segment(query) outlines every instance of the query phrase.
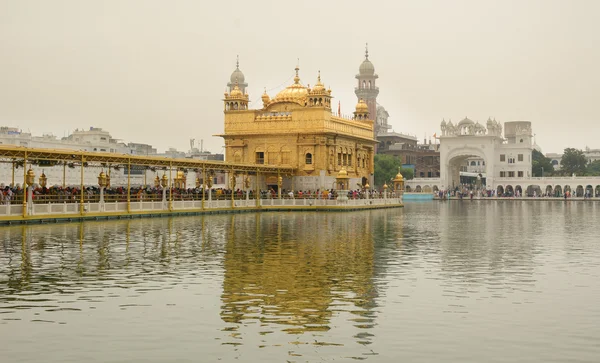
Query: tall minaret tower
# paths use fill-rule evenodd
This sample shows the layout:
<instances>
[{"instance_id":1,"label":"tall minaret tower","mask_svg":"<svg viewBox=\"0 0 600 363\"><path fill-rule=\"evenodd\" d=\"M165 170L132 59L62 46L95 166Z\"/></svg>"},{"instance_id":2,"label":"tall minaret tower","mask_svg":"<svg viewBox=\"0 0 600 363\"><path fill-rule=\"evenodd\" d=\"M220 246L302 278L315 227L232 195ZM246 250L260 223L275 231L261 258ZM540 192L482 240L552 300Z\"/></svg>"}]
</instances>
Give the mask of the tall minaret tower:
<instances>
[{"instance_id":1,"label":"tall minaret tower","mask_svg":"<svg viewBox=\"0 0 600 363\"><path fill-rule=\"evenodd\" d=\"M246 94L246 88L249 84L245 83L245 79L244 75L239 68L239 57L238 55L236 62L236 68L231 75L229 84L227 82L228 92L231 94L235 86L237 85L242 94Z\"/></svg>"},{"instance_id":2,"label":"tall minaret tower","mask_svg":"<svg viewBox=\"0 0 600 363\"><path fill-rule=\"evenodd\" d=\"M355 76L358 81L358 87L355 88L355 93L359 101L362 99L367 104L369 112L368 119L376 120L377 103L376 99L378 95L379 91L376 85L376 80L378 76L375 72L374 66L369 59L368 48L368 43L365 52L365 58L359 68L359 73ZM374 132L374 139L376 136L378 131L378 127L375 127Z\"/></svg>"}]
</instances>

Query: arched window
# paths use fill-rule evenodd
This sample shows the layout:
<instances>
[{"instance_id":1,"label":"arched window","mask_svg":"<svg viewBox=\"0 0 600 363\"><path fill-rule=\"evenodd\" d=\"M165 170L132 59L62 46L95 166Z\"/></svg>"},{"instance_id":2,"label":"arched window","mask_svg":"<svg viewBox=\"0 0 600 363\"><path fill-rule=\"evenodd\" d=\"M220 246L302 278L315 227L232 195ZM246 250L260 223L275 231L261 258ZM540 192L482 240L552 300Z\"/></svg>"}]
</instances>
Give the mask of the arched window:
<instances>
[{"instance_id":1,"label":"arched window","mask_svg":"<svg viewBox=\"0 0 600 363\"><path fill-rule=\"evenodd\" d=\"M369 81L368 84L368 88L371 89L371 81Z\"/></svg>"},{"instance_id":2,"label":"arched window","mask_svg":"<svg viewBox=\"0 0 600 363\"><path fill-rule=\"evenodd\" d=\"M366 83L367 82L363 81L362 86L363 89L366 88Z\"/></svg>"},{"instance_id":3,"label":"arched window","mask_svg":"<svg viewBox=\"0 0 600 363\"><path fill-rule=\"evenodd\" d=\"M305 164L310 165L312 164L312 155L311 153L307 153L305 157Z\"/></svg>"}]
</instances>

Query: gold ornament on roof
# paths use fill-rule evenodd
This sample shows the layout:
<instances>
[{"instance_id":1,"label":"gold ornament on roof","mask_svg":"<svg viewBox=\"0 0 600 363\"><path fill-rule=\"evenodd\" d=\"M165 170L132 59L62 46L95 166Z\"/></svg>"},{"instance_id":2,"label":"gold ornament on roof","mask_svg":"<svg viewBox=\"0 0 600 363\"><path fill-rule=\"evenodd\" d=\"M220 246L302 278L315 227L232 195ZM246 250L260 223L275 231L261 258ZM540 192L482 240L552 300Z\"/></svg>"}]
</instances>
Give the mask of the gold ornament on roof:
<instances>
[{"instance_id":1,"label":"gold ornament on roof","mask_svg":"<svg viewBox=\"0 0 600 363\"><path fill-rule=\"evenodd\" d=\"M325 88L323 84L321 82L320 72L319 70L318 75L317 82L313 88L312 91L312 93L318 93L325 92Z\"/></svg>"},{"instance_id":2,"label":"gold ornament on roof","mask_svg":"<svg viewBox=\"0 0 600 363\"><path fill-rule=\"evenodd\" d=\"M238 84L236 83L233 90L232 89L230 97L233 98L238 98L243 97L243 94L239 88Z\"/></svg>"},{"instance_id":3,"label":"gold ornament on roof","mask_svg":"<svg viewBox=\"0 0 600 363\"><path fill-rule=\"evenodd\" d=\"M368 106L365 101L361 98L357 104L356 107L356 113L368 113Z\"/></svg>"}]
</instances>

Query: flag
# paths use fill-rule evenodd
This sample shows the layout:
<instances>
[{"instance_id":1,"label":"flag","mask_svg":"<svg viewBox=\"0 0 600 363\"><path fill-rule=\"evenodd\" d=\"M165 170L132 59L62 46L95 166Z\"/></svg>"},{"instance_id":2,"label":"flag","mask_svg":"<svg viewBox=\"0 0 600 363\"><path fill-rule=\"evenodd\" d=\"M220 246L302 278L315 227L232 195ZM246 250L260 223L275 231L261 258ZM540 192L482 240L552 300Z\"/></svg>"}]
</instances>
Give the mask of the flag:
<instances>
[{"instance_id":1,"label":"flag","mask_svg":"<svg viewBox=\"0 0 600 363\"><path fill-rule=\"evenodd\" d=\"M339 100L338 103L338 117L341 117L341 105Z\"/></svg>"}]
</instances>

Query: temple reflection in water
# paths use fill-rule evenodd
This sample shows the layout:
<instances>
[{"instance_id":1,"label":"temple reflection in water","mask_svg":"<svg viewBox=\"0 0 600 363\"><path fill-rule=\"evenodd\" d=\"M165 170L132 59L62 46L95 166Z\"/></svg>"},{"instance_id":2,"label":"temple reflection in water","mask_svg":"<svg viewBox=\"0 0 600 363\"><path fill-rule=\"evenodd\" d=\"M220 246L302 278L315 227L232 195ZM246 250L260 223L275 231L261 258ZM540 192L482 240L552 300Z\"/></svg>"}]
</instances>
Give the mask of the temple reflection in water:
<instances>
[{"instance_id":1,"label":"temple reflection in water","mask_svg":"<svg viewBox=\"0 0 600 363\"><path fill-rule=\"evenodd\" d=\"M374 315L370 310L375 307L377 289L373 283L375 246L373 240L373 224L370 218L366 218L361 214L269 214L255 214L254 219L232 217L224 258L225 275L223 285L223 304L221 316L225 322L238 324L256 320L262 324L280 324L287 325L286 331L293 333L308 331L328 330L330 321L334 312L345 310L356 314L355 321L366 327L372 324Z\"/></svg>"},{"instance_id":2,"label":"temple reflection in water","mask_svg":"<svg viewBox=\"0 0 600 363\"><path fill-rule=\"evenodd\" d=\"M1 249L0 262L0 308L9 310L15 307L10 297L22 294L40 295L73 296L75 305L88 301L98 302L114 294L115 287L134 297L152 291L147 285L160 285L163 290L194 284L194 279L223 281L211 286L222 291L208 292L221 300L219 314L224 331L243 329L242 324L254 323L264 332L270 329L290 333L317 332L331 329L333 319L340 318L359 330L355 337L360 343L368 344L370 333L359 331L374 327L376 315L376 299L381 293L375 277L386 267L378 259L375 239L400 241L401 230L388 228L388 219L393 217L384 210L356 213L263 213L197 217L164 218L7 227L0 230ZM93 289L100 292L88 296Z\"/></svg>"}]
</instances>

